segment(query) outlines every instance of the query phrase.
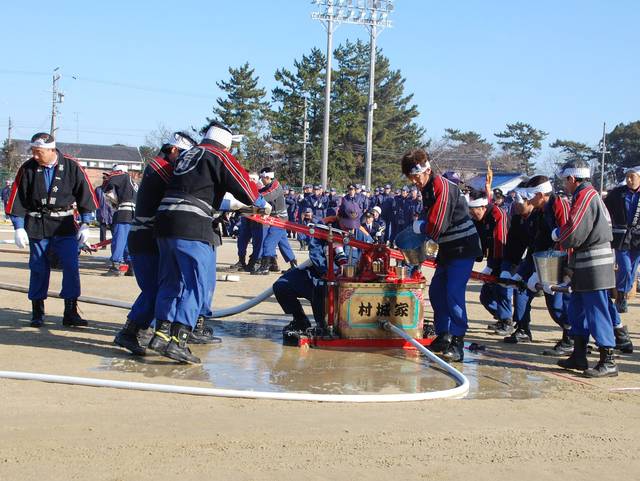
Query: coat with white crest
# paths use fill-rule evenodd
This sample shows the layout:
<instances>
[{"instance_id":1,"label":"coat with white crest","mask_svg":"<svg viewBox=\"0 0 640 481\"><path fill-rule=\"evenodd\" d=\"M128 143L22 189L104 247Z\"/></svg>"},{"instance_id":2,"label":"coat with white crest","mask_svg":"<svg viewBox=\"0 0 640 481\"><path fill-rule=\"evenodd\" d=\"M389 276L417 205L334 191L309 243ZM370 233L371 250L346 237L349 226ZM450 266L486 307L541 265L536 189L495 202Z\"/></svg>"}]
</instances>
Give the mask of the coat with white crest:
<instances>
[{"instance_id":1,"label":"coat with white crest","mask_svg":"<svg viewBox=\"0 0 640 481\"><path fill-rule=\"evenodd\" d=\"M92 213L99 207L96 195L85 171L77 161L58 152L55 169L50 187L46 190L45 174L42 167L32 158L25 162L19 169L5 208L6 214L20 218L24 218L24 227L29 237L33 239L75 235L77 229L74 219L74 204L80 214L87 214Z\"/></svg>"}]
</instances>

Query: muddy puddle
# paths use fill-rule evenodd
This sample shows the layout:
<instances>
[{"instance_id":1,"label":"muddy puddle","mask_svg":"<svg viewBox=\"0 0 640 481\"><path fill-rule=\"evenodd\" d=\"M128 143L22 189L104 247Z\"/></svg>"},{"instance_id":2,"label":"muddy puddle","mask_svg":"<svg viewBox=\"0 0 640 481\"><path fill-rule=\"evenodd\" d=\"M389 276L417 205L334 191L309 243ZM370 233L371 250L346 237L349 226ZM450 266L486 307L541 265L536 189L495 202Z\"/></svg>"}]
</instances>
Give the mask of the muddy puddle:
<instances>
[{"instance_id":1,"label":"muddy puddle","mask_svg":"<svg viewBox=\"0 0 640 481\"><path fill-rule=\"evenodd\" d=\"M203 360L201 365L179 365L153 353L143 358L114 357L105 359L98 369L140 373L151 381L160 383L182 379L208 382L215 388L278 392L295 392L321 394L397 394L444 390L455 387L454 380L415 351L398 349L374 350L347 350L291 347L282 345L281 331L285 321L267 320L261 323L233 320L210 322L216 334L223 339L223 343L204 346L192 346L192 351ZM471 384L468 398L484 399L501 398L523 399L539 397L557 381L520 367L506 367L479 354L467 351L461 368Z\"/></svg>"}]
</instances>

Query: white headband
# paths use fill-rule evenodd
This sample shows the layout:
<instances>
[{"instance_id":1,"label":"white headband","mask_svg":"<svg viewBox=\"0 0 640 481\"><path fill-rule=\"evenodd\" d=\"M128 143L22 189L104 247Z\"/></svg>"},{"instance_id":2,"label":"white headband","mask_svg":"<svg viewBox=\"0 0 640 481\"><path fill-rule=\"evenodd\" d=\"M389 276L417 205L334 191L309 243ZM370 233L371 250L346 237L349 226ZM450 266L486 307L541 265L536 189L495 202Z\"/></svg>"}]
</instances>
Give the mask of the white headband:
<instances>
[{"instance_id":1,"label":"white headband","mask_svg":"<svg viewBox=\"0 0 640 481\"><path fill-rule=\"evenodd\" d=\"M260 177L268 177L273 178L275 177L275 173L272 171L270 172L262 172L260 173Z\"/></svg>"},{"instance_id":2,"label":"white headband","mask_svg":"<svg viewBox=\"0 0 640 481\"><path fill-rule=\"evenodd\" d=\"M631 167L625 170L625 175L632 173L639 174L640 174L640 166L633 166L635 167Z\"/></svg>"},{"instance_id":3,"label":"white headband","mask_svg":"<svg viewBox=\"0 0 640 481\"><path fill-rule=\"evenodd\" d=\"M179 133L173 133L168 138L165 143L176 147L183 150L188 150L195 146L195 144L185 137Z\"/></svg>"},{"instance_id":4,"label":"white headband","mask_svg":"<svg viewBox=\"0 0 640 481\"><path fill-rule=\"evenodd\" d=\"M519 188L514 190L515 194L515 201L520 204L523 204L525 200L530 200L536 195L531 193L530 193L527 188Z\"/></svg>"},{"instance_id":5,"label":"white headband","mask_svg":"<svg viewBox=\"0 0 640 481\"><path fill-rule=\"evenodd\" d=\"M485 197L480 197L480 198L469 200L468 205L468 207L472 208L483 207L488 205L488 199Z\"/></svg>"},{"instance_id":6,"label":"white headband","mask_svg":"<svg viewBox=\"0 0 640 481\"><path fill-rule=\"evenodd\" d=\"M233 136L231 132L223 128L214 125L208 129L204 136L204 138L217 142L223 146L227 149L231 147Z\"/></svg>"},{"instance_id":7,"label":"white headband","mask_svg":"<svg viewBox=\"0 0 640 481\"><path fill-rule=\"evenodd\" d=\"M428 169L430 169L430 164L427 160L424 165L418 164L417 164L410 170L409 175L417 175L423 173Z\"/></svg>"},{"instance_id":8,"label":"white headband","mask_svg":"<svg viewBox=\"0 0 640 481\"><path fill-rule=\"evenodd\" d=\"M550 194L553 190L550 180L536 186L526 188L527 192L533 195L537 193Z\"/></svg>"},{"instance_id":9,"label":"white headband","mask_svg":"<svg viewBox=\"0 0 640 481\"><path fill-rule=\"evenodd\" d=\"M560 172L559 177L565 178L570 176L576 178L583 179L590 178L591 174L590 169L587 167L583 168L567 168Z\"/></svg>"},{"instance_id":10,"label":"white headband","mask_svg":"<svg viewBox=\"0 0 640 481\"><path fill-rule=\"evenodd\" d=\"M245 136L241 134L237 134L239 135L232 135L232 142L234 143L238 143L242 141Z\"/></svg>"},{"instance_id":11,"label":"white headband","mask_svg":"<svg viewBox=\"0 0 640 481\"><path fill-rule=\"evenodd\" d=\"M48 144L43 138L39 138L29 144L33 148L55 149L56 145L55 141L48 142Z\"/></svg>"}]
</instances>

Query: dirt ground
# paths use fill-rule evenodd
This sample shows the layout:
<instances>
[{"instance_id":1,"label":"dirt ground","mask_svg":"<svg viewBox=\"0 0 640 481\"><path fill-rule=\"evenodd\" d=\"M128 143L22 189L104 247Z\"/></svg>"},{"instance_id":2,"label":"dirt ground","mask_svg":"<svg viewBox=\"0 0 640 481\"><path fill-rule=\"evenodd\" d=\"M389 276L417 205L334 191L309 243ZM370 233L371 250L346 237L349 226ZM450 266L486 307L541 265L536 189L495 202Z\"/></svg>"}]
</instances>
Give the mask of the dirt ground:
<instances>
[{"instance_id":1,"label":"dirt ground","mask_svg":"<svg viewBox=\"0 0 640 481\"><path fill-rule=\"evenodd\" d=\"M463 365L464 373L475 376L472 399L365 405L230 399L151 393L0 379L0 480L222 480L351 480L422 479L523 480L640 479L640 353L619 356L620 377L603 380L586 380L555 368L556 359L538 355L559 336L539 299L533 303L534 344L507 346L485 329L491 320L478 301L479 284L470 284L467 297L470 325L467 341L484 344L487 350ZM112 343L113 335L124 322L126 310L82 303L82 313L91 326L82 330L61 327L62 300L49 298L46 305L48 323L44 330L29 328L30 304L25 295L0 289L0 369L134 381L211 387L211 381L193 374L193 367L168 364L156 372L103 368L116 363L136 363ZM133 302L138 291L133 278L104 278L106 250L80 258L83 295ZM276 278L242 274L240 283L219 282L213 307L231 307L261 292ZM0 282L28 285L27 253L0 245ZM276 302L266 301L250 312L230 318L247 322L269 320L285 324ZM629 313L622 316L639 346L638 300L632 300ZM219 267L235 262L234 245L229 240L218 253ZM12 239L10 225L0 225L0 239ZM60 272L52 272L51 289L59 290ZM528 386L534 378L544 380L533 393ZM203 346L193 350L206 354Z\"/></svg>"}]
</instances>

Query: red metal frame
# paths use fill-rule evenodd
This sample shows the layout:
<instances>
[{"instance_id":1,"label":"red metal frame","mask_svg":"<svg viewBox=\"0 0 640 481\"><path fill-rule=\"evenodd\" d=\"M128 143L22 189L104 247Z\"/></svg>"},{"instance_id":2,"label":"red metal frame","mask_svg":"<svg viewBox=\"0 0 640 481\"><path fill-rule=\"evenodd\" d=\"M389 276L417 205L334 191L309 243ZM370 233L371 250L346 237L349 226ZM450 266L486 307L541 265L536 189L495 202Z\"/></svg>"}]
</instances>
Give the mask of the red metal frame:
<instances>
[{"instance_id":1,"label":"red metal frame","mask_svg":"<svg viewBox=\"0 0 640 481\"><path fill-rule=\"evenodd\" d=\"M302 336L299 341L298 346L300 347L307 346L325 348L377 348L400 348L410 350L415 350L415 346L401 338L377 339L345 339L339 338L329 339L325 339L318 337L310 337ZM423 339L414 339L423 346L428 346L433 342L433 338L425 338Z\"/></svg>"}]
</instances>

